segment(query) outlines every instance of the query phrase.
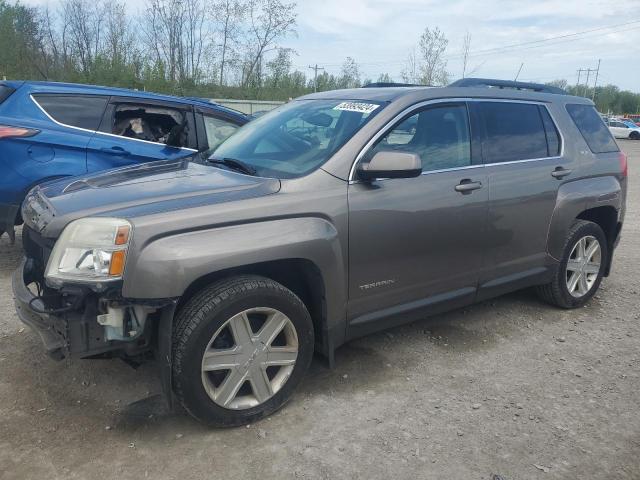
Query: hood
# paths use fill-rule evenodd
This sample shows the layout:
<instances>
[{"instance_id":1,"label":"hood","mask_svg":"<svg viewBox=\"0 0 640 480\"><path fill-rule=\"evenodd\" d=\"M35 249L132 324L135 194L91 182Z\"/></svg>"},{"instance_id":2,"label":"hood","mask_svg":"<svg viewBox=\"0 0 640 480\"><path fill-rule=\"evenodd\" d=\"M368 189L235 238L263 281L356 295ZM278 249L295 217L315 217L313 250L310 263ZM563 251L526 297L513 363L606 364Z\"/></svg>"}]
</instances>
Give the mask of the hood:
<instances>
[{"instance_id":1,"label":"hood","mask_svg":"<svg viewBox=\"0 0 640 480\"><path fill-rule=\"evenodd\" d=\"M280 181L276 179L250 176L185 160L172 160L146 163L86 176L52 181L35 188L27 197L23 206L23 217L29 226L39 231L47 230L45 236L54 236L71 220L87 216L104 216L128 218L252 198L277 193L280 188Z\"/></svg>"}]
</instances>

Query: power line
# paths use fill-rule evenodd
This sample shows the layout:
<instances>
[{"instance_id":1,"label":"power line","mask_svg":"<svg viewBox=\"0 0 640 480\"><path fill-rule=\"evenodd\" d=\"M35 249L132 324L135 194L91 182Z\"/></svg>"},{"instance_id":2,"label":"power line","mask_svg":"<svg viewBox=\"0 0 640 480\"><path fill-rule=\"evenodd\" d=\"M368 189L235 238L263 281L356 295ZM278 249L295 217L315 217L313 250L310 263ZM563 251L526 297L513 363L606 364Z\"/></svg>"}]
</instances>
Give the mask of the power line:
<instances>
[{"instance_id":1,"label":"power line","mask_svg":"<svg viewBox=\"0 0 640 480\"><path fill-rule=\"evenodd\" d=\"M577 41L583 38L573 38L592 33L630 25L640 24L640 19L630 21L622 23L609 25L587 30L560 35L543 39L508 45L470 52L469 56L475 56L488 55L502 53L507 50L512 50L521 49L525 50L529 49L555 45L571 41ZM373 62L358 62L359 65L366 66L380 66L385 65L392 66L405 64L407 62L401 61L392 62L386 61L377 61ZM595 38L613 33L621 33L638 29L640 25L631 28L610 32L605 32L598 35L590 35L585 38ZM444 57L448 60L462 58L462 54L457 54ZM322 63L327 67L342 65L337 63Z\"/></svg>"},{"instance_id":2,"label":"power line","mask_svg":"<svg viewBox=\"0 0 640 480\"><path fill-rule=\"evenodd\" d=\"M578 32L551 37L543 39L525 42L486 49L472 52L475 55L489 53L496 50L501 50L536 44L544 43L548 42L577 36L604 30L640 23L640 18L632 21L595 28ZM612 33L611 31L604 34Z\"/></svg>"}]
</instances>

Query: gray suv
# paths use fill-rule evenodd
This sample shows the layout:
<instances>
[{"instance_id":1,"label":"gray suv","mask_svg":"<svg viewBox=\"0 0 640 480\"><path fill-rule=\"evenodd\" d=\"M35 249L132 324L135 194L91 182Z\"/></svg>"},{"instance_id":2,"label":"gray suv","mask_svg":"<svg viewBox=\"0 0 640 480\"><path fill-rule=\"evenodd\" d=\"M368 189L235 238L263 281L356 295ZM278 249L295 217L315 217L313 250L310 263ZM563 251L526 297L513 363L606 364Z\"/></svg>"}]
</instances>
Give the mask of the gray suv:
<instances>
[{"instance_id":1,"label":"gray suv","mask_svg":"<svg viewBox=\"0 0 640 480\"><path fill-rule=\"evenodd\" d=\"M152 356L159 364L164 392L200 421L217 426L231 426L255 421L281 407L301 381L316 351L333 363L335 348L359 336L534 285L544 300L561 308L581 307L594 295L603 277L609 274L625 211L627 161L591 102L542 85L468 78L445 88L405 87L369 88L324 92L299 98L245 125L218 148L207 162L200 159L161 161L46 184L32 189L23 205L25 258L13 276L14 297L20 318L37 331L52 357L99 358L115 355L136 362Z\"/></svg>"}]
</instances>

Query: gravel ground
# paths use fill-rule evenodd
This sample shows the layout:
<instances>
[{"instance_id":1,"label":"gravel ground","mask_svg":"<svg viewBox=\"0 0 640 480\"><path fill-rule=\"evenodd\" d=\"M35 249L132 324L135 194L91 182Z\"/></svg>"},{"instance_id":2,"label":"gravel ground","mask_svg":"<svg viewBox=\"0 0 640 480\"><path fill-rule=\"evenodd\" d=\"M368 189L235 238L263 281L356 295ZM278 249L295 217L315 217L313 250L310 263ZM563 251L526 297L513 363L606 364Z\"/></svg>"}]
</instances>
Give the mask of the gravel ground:
<instances>
[{"instance_id":1,"label":"gravel ground","mask_svg":"<svg viewBox=\"0 0 640 480\"><path fill-rule=\"evenodd\" d=\"M0 239L0 355L0 479L121 479L284 478L369 479L380 478L489 479L496 473L507 479L640 479L639 353L640 319L639 243L640 219L640 142L620 142L630 157L630 185L627 217L612 273L592 302L578 311L563 311L542 304L527 290L355 341L337 351L337 368L330 372L316 360L307 378L289 405L272 417L250 427L225 430L207 430L185 415L165 413L153 396L160 391L154 369L148 365L135 370L118 360L53 361L44 355L36 335L19 323L12 304L9 278L21 255L20 248Z\"/></svg>"}]
</instances>

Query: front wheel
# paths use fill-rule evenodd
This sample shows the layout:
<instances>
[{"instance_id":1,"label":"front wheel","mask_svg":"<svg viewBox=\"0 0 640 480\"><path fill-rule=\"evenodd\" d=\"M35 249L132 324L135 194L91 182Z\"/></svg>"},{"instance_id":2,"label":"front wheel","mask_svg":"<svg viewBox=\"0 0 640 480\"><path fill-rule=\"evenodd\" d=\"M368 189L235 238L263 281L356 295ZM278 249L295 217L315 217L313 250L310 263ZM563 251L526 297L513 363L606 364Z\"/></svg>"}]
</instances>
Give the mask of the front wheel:
<instances>
[{"instance_id":1,"label":"front wheel","mask_svg":"<svg viewBox=\"0 0 640 480\"><path fill-rule=\"evenodd\" d=\"M173 385L176 396L189 413L205 424L221 427L237 426L253 422L275 411L284 405L302 379L311 361L314 345L314 332L311 318L303 302L292 292L280 284L264 277L242 276L215 283L204 289L188 301L177 314L173 340Z\"/></svg>"},{"instance_id":2,"label":"front wheel","mask_svg":"<svg viewBox=\"0 0 640 480\"><path fill-rule=\"evenodd\" d=\"M592 222L579 220L574 223L567 236L562 259L552 281L548 284L538 287L538 292L542 299L561 308L576 308L584 305L596 292L602 280L608 255L608 249L605 235L600 226Z\"/></svg>"},{"instance_id":3,"label":"front wheel","mask_svg":"<svg viewBox=\"0 0 640 480\"><path fill-rule=\"evenodd\" d=\"M630 134L629 138L633 140L640 140L640 132L635 131Z\"/></svg>"}]
</instances>

